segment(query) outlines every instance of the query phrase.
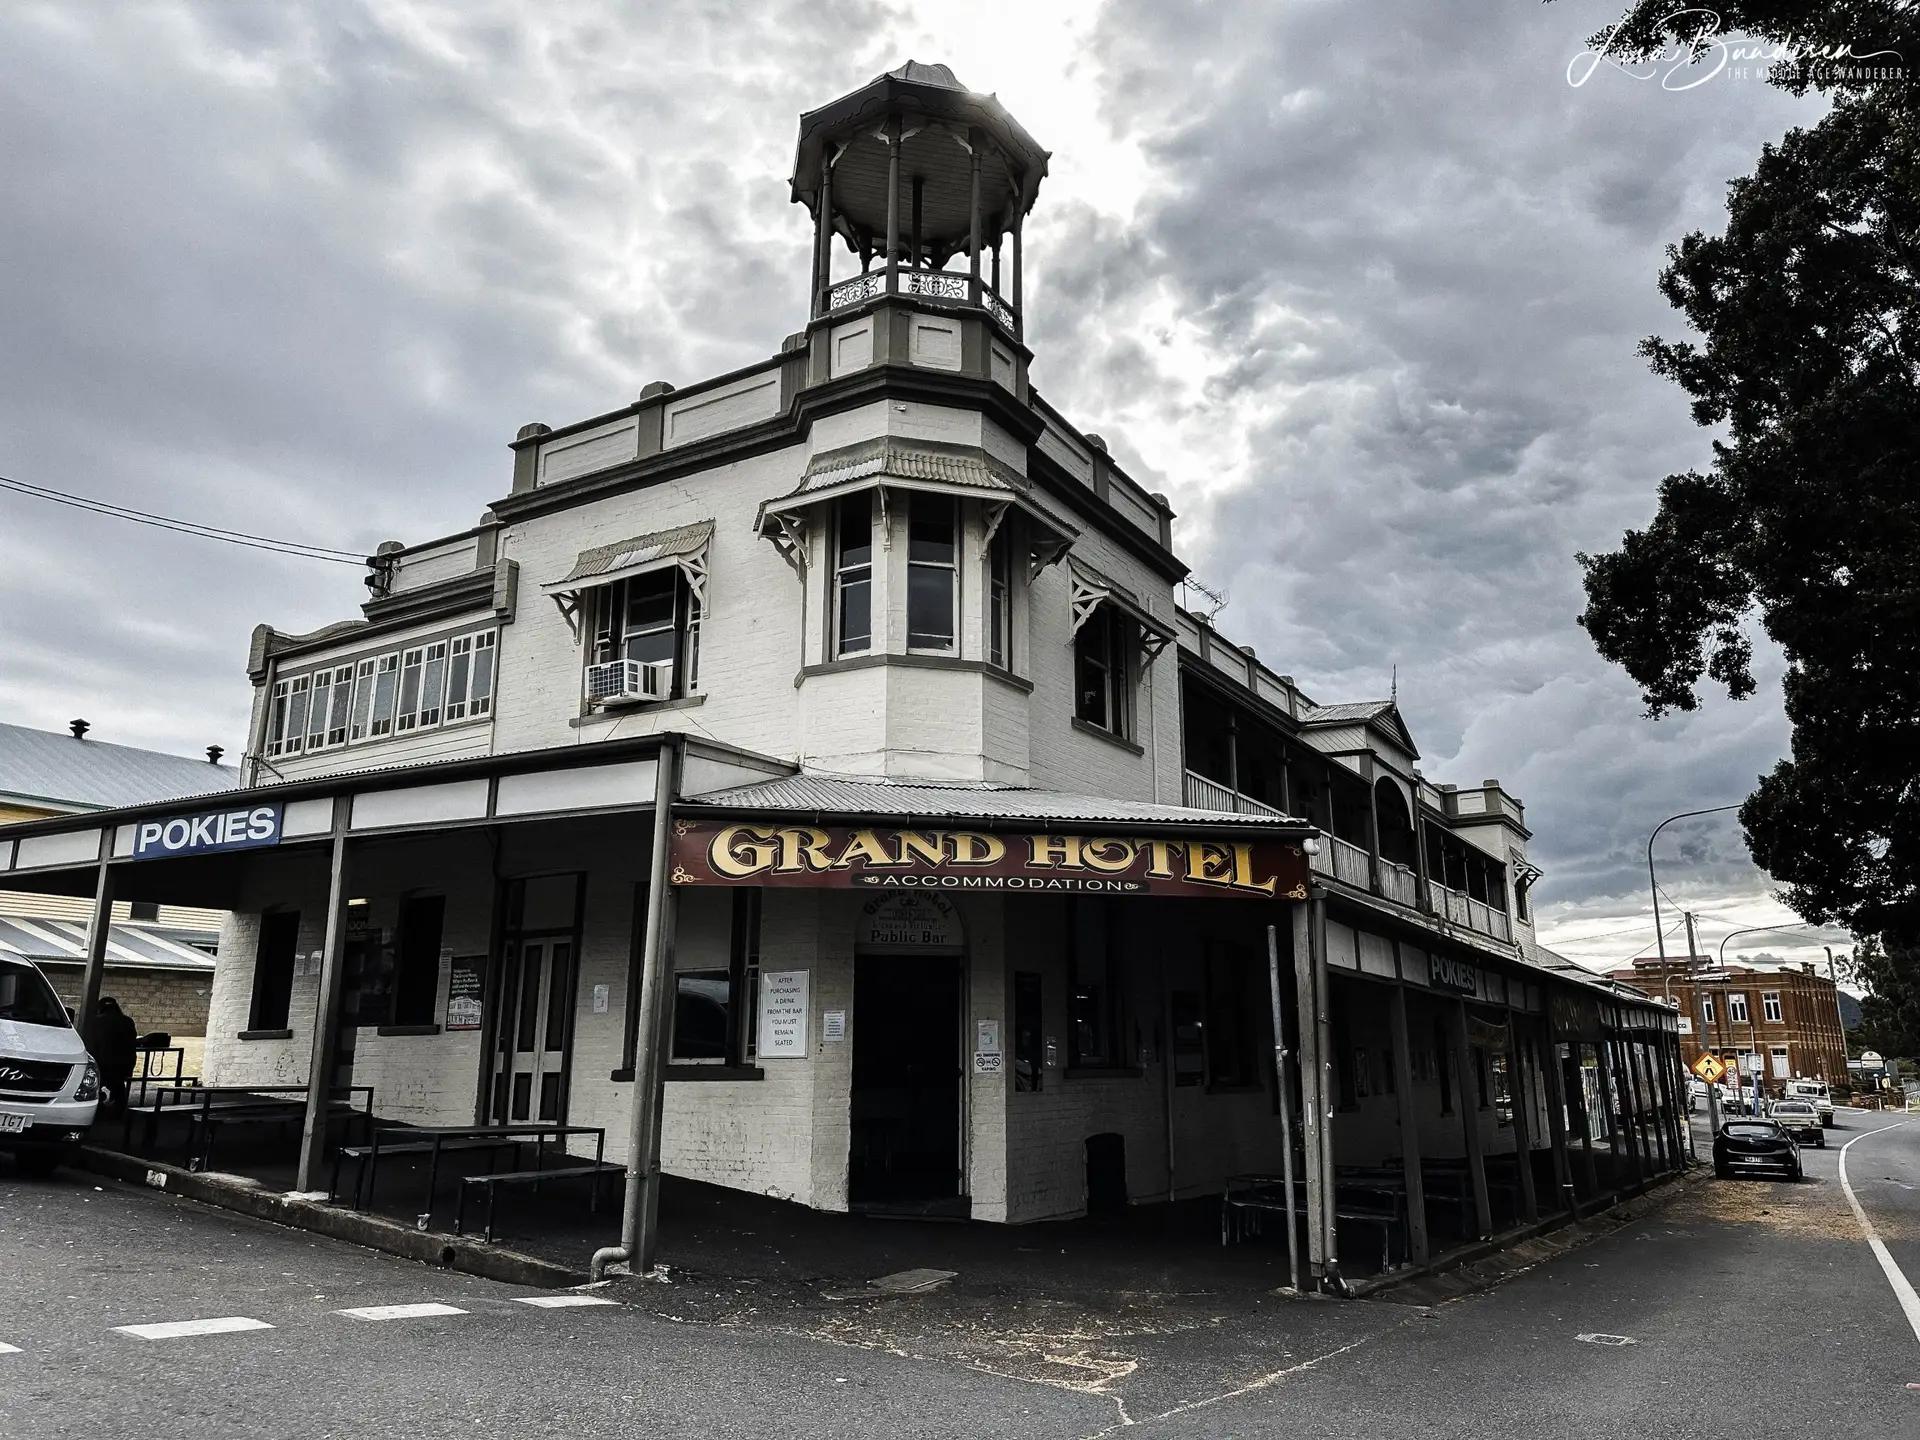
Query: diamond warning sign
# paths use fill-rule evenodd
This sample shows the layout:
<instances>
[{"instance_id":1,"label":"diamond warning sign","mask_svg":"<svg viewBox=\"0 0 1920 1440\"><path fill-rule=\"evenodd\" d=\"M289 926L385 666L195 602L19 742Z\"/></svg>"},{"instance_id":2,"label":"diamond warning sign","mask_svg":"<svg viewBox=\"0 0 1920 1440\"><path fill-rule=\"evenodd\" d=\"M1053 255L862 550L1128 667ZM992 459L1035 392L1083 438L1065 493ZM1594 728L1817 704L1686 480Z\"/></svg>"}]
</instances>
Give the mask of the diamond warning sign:
<instances>
[{"instance_id":1,"label":"diamond warning sign","mask_svg":"<svg viewBox=\"0 0 1920 1440\"><path fill-rule=\"evenodd\" d=\"M1718 1083L1727 1072L1727 1067L1715 1056L1709 1053L1703 1053L1691 1066L1692 1072L1708 1084Z\"/></svg>"}]
</instances>

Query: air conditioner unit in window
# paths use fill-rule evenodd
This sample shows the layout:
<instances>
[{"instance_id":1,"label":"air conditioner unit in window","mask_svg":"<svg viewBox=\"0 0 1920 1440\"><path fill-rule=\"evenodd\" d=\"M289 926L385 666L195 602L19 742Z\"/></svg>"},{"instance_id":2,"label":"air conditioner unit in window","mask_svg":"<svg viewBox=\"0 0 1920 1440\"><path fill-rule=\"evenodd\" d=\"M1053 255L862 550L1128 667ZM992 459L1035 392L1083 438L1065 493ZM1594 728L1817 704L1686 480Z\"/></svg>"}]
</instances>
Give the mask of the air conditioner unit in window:
<instances>
[{"instance_id":1,"label":"air conditioner unit in window","mask_svg":"<svg viewBox=\"0 0 1920 1440\"><path fill-rule=\"evenodd\" d=\"M586 698L591 705L603 705L666 700L672 696L674 662L670 660L648 662L621 659L588 666L585 675Z\"/></svg>"}]
</instances>

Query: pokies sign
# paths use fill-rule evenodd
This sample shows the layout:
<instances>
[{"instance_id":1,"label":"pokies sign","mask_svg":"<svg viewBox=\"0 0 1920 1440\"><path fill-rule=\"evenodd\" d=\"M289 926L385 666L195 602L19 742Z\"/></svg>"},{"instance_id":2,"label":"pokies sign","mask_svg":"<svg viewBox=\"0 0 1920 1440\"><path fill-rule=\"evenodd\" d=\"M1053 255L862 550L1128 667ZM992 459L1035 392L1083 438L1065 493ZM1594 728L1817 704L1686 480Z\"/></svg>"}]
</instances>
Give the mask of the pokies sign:
<instances>
[{"instance_id":1,"label":"pokies sign","mask_svg":"<svg viewBox=\"0 0 1920 1440\"><path fill-rule=\"evenodd\" d=\"M1136 836L828 826L676 819L670 876L674 884L939 891L1138 894L1215 898L1306 899L1309 866L1301 846L1271 839L1242 840L1209 836Z\"/></svg>"},{"instance_id":2,"label":"pokies sign","mask_svg":"<svg viewBox=\"0 0 1920 1440\"><path fill-rule=\"evenodd\" d=\"M137 822L133 827L132 859L155 859L275 845L281 838L282 806L277 803L218 810Z\"/></svg>"}]
</instances>

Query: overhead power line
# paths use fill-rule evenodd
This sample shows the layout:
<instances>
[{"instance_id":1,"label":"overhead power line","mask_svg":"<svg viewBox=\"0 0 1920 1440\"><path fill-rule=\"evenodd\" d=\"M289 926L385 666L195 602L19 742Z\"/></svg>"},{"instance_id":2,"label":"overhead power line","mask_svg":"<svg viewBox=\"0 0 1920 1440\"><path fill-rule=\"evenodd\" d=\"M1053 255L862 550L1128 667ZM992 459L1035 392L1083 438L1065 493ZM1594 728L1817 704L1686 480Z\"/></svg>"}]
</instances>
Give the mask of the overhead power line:
<instances>
[{"instance_id":1,"label":"overhead power line","mask_svg":"<svg viewBox=\"0 0 1920 1440\"><path fill-rule=\"evenodd\" d=\"M257 535L142 511L0 476L0 488L17 493L93 513L206 539L331 563L361 566L366 563L365 557L350 551Z\"/></svg>"}]
</instances>

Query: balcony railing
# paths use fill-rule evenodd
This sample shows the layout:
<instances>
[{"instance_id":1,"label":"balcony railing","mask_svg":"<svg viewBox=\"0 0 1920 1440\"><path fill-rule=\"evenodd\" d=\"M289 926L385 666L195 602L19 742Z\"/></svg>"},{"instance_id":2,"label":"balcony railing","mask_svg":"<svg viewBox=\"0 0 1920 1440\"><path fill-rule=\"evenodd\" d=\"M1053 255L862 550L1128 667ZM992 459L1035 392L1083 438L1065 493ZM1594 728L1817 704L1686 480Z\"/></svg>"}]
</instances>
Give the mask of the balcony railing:
<instances>
[{"instance_id":1,"label":"balcony railing","mask_svg":"<svg viewBox=\"0 0 1920 1440\"><path fill-rule=\"evenodd\" d=\"M1417 878L1412 868L1382 858L1379 867L1379 891L1386 898L1410 908L1417 908L1418 902Z\"/></svg>"},{"instance_id":2,"label":"balcony railing","mask_svg":"<svg viewBox=\"0 0 1920 1440\"><path fill-rule=\"evenodd\" d=\"M1511 922L1506 912L1437 882L1429 882L1433 913L1449 921L1510 944L1512 937Z\"/></svg>"},{"instance_id":3,"label":"balcony railing","mask_svg":"<svg viewBox=\"0 0 1920 1440\"><path fill-rule=\"evenodd\" d=\"M1281 811L1194 772L1188 770L1185 774L1184 800L1187 807L1218 812L1250 814L1277 817L1282 815Z\"/></svg>"},{"instance_id":4,"label":"balcony railing","mask_svg":"<svg viewBox=\"0 0 1920 1440\"><path fill-rule=\"evenodd\" d=\"M903 268L897 271L897 293L946 305L971 303L971 277L968 273ZM827 293L827 309L829 313L863 304L886 293L886 274L883 269L863 273L830 286ZM1011 334L1017 330L1015 311L983 277L980 283L980 304L997 323Z\"/></svg>"},{"instance_id":5,"label":"balcony railing","mask_svg":"<svg viewBox=\"0 0 1920 1440\"><path fill-rule=\"evenodd\" d=\"M1362 890L1371 889L1369 855L1366 849L1336 837L1328 837L1323 843L1323 849L1330 849L1332 857L1332 873L1335 879Z\"/></svg>"}]
</instances>

